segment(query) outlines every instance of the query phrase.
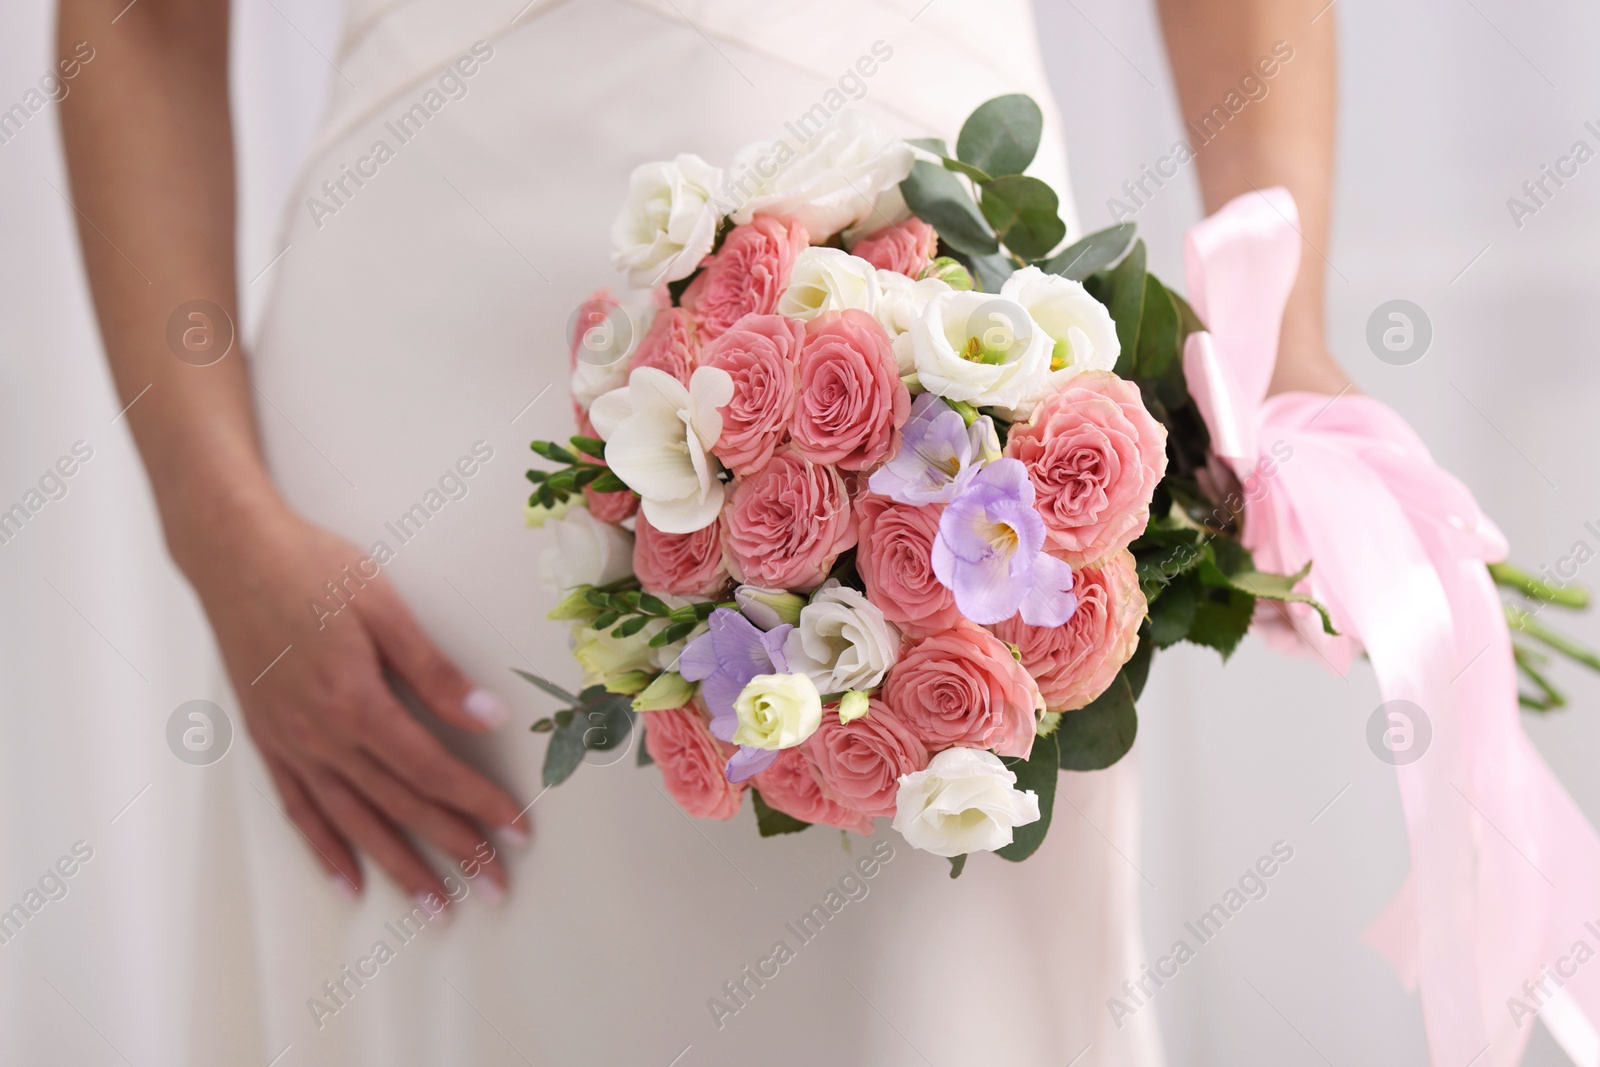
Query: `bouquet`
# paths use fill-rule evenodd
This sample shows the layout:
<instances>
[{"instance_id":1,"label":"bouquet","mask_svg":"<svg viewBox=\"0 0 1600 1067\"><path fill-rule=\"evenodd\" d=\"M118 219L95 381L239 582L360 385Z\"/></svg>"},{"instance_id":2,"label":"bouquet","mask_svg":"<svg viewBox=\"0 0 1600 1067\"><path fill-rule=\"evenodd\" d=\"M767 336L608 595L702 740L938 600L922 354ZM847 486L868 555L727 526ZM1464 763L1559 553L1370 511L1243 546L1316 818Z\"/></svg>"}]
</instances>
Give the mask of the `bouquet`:
<instances>
[{"instance_id":1,"label":"bouquet","mask_svg":"<svg viewBox=\"0 0 1600 1067\"><path fill-rule=\"evenodd\" d=\"M523 676L568 706L533 727L551 735L543 772L547 786L565 780L589 752L619 748L643 728L638 762L658 766L666 792L692 817L733 819L748 792L762 836L825 825L865 834L884 816L910 845L950 859L954 877L973 851L1021 861L1039 847L1050 825L1058 771L1107 768L1134 744L1138 701L1155 651L1188 640L1229 656L1256 620L1310 638L1338 633L1303 564L1289 574L1260 569L1241 539L1242 513L1265 494L1293 448L1277 441L1244 468L1219 461L1185 373L1185 347L1204 326L1189 303L1150 274L1130 222L1067 245L1056 193L1030 175L1043 117L1027 96L989 100L965 122L956 144L885 137L861 113L845 112L803 145L788 139L749 146L726 172L690 154L638 168L612 233L613 253L634 294L595 293L572 321L572 396L579 435L531 447L554 467L529 471L528 523L555 531L545 570L565 595L550 617L569 621L586 686L576 695L536 675ZM1506 571L1525 593L1540 584Z\"/></svg>"}]
</instances>

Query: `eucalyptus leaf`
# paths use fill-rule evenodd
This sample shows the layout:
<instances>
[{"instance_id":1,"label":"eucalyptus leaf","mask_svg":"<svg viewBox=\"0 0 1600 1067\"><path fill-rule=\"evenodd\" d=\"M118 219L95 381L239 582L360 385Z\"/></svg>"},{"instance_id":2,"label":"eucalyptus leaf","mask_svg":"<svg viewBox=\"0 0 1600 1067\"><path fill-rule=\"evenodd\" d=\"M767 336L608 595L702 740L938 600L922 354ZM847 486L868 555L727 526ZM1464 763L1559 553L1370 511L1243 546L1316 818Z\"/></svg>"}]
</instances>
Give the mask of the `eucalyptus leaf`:
<instances>
[{"instance_id":1,"label":"eucalyptus leaf","mask_svg":"<svg viewBox=\"0 0 1600 1067\"><path fill-rule=\"evenodd\" d=\"M989 255L999 251L999 243L965 187L955 175L941 166L918 160L913 162L910 173L900 186L903 197L911 211L934 228L946 245L969 255Z\"/></svg>"},{"instance_id":2,"label":"eucalyptus leaf","mask_svg":"<svg viewBox=\"0 0 1600 1067\"><path fill-rule=\"evenodd\" d=\"M575 718L582 719L584 726L581 736L585 750L608 751L625 743L631 730L635 714L632 708L632 699L628 695L612 693L599 685L583 691L580 696L585 702L575 712Z\"/></svg>"},{"instance_id":3,"label":"eucalyptus leaf","mask_svg":"<svg viewBox=\"0 0 1600 1067\"><path fill-rule=\"evenodd\" d=\"M957 140L956 155L959 160L995 176L1019 175L1034 160L1042 132L1044 118L1038 106L1028 95L1011 94L992 99L979 106L965 122Z\"/></svg>"},{"instance_id":4,"label":"eucalyptus leaf","mask_svg":"<svg viewBox=\"0 0 1600 1067\"><path fill-rule=\"evenodd\" d=\"M1066 229L1058 214L1059 200L1055 191L1039 179L1018 175L998 178L980 186L982 211L1000 239L1012 253L1024 259L1033 259L1045 256L1065 237Z\"/></svg>"},{"instance_id":5,"label":"eucalyptus leaf","mask_svg":"<svg viewBox=\"0 0 1600 1067\"><path fill-rule=\"evenodd\" d=\"M1003 253L998 253L993 255L967 257L971 272L976 280L981 291L996 294L1017 268L1015 262Z\"/></svg>"},{"instance_id":6,"label":"eucalyptus leaf","mask_svg":"<svg viewBox=\"0 0 1600 1067\"><path fill-rule=\"evenodd\" d=\"M772 808L766 803L757 790L752 789L751 794L758 824L758 830L761 837L765 837L798 832L807 829L811 824L798 819Z\"/></svg>"},{"instance_id":7,"label":"eucalyptus leaf","mask_svg":"<svg viewBox=\"0 0 1600 1067\"><path fill-rule=\"evenodd\" d=\"M581 702L579 697L556 685L543 677L520 669L512 668L512 672L546 693L570 706L578 706Z\"/></svg>"},{"instance_id":8,"label":"eucalyptus leaf","mask_svg":"<svg viewBox=\"0 0 1600 1067\"><path fill-rule=\"evenodd\" d=\"M1132 378L1138 347L1146 291L1145 248L1143 240L1135 241L1133 249L1112 272L1111 279L1115 292L1109 309L1117 327L1120 352L1114 372L1123 378Z\"/></svg>"},{"instance_id":9,"label":"eucalyptus leaf","mask_svg":"<svg viewBox=\"0 0 1600 1067\"><path fill-rule=\"evenodd\" d=\"M1136 225L1131 222L1123 222L1085 236L1045 262L1040 264L1041 269L1073 280L1082 281L1095 272L1109 266L1122 256L1133 242L1136 234Z\"/></svg>"},{"instance_id":10,"label":"eucalyptus leaf","mask_svg":"<svg viewBox=\"0 0 1600 1067\"><path fill-rule=\"evenodd\" d=\"M1012 843L997 850L997 855L1011 861L1021 861L1032 855L1043 842L1050 826L1058 778L1060 773L1057 734L1053 732L1047 736L1035 738L1029 757L1025 760L1006 761L1009 768L1017 777L1016 789L1024 791L1032 790L1036 793L1041 817L1035 822L1015 827Z\"/></svg>"},{"instance_id":11,"label":"eucalyptus leaf","mask_svg":"<svg viewBox=\"0 0 1600 1067\"><path fill-rule=\"evenodd\" d=\"M1119 673L1105 693L1084 708L1066 713L1055 735L1058 741L1060 767L1065 770L1083 771L1105 769L1120 760L1133 745L1137 732L1137 718L1131 686L1125 673Z\"/></svg>"},{"instance_id":12,"label":"eucalyptus leaf","mask_svg":"<svg viewBox=\"0 0 1600 1067\"><path fill-rule=\"evenodd\" d=\"M571 776L585 755L584 734L587 727L586 720L571 709L559 712L554 716L555 726L547 746L542 771L542 782L547 787L558 785Z\"/></svg>"}]
</instances>

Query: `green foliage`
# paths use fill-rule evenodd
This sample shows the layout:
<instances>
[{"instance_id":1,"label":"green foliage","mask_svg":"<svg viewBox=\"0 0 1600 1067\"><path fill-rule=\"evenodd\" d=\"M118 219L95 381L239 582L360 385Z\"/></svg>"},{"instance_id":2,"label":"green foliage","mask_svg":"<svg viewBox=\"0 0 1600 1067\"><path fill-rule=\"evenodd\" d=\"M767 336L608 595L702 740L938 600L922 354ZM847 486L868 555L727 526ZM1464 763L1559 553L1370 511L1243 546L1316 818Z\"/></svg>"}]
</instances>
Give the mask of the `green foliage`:
<instances>
[{"instance_id":1,"label":"green foliage","mask_svg":"<svg viewBox=\"0 0 1600 1067\"><path fill-rule=\"evenodd\" d=\"M937 230L942 241L952 249L968 255L989 255L999 251L998 240L960 180L949 169L917 159L900 188L908 207Z\"/></svg>"},{"instance_id":2,"label":"green foliage","mask_svg":"<svg viewBox=\"0 0 1600 1067\"><path fill-rule=\"evenodd\" d=\"M627 490L628 486L604 465L605 443L595 438L578 435L570 439L571 448L547 441L534 441L530 443L531 450L541 457L560 466L556 471L529 469L525 475L535 488L528 501L529 505L551 508L589 488L599 492L614 492Z\"/></svg>"},{"instance_id":3,"label":"green foliage","mask_svg":"<svg viewBox=\"0 0 1600 1067\"><path fill-rule=\"evenodd\" d=\"M1045 736L1036 737L1028 759L1006 760L1007 765L1017 776L1016 788L1024 791L1031 790L1036 793L1039 804L1040 818L1034 822L1015 828L1013 842L997 851L998 855L1007 860L1020 861L1032 855L1042 843L1050 827L1059 771L1059 752L1056 732Z\"/></svg>"},{"instance_id":4,"label":"green foliage","mask_svg":"<svg viewBox=\"0 0 1600 1067\"><path fill-rule=\"evenodd\" d=\"M766 803L757 790L751 789L751 794L760 836L765 837L798 832L806 829L812 825L772 808Z\"/></svg>"},{"instance_id":5,"label":"green foliage","mask_svg":"<svg viewBox=\"0 0 1600 1067\"><path fill-rule=\"evenodd\" d=\"M1042 133L1043 117L1038 105L1027 95L1011 94L992 99L980 105L966 121L958 137L956 152L958 160L989 175L1003 177L1021 174L1034 159Z\"/></svg>"},{"instance_id":6,"label":"green foliage","mask_svg":"<svg viewBox=\"0 0 1600 1067\"><path fill-rule=\"evenodd\" d=\"M1088 235L1068 247L1047 261L1039 264L1041 269L1073 280L1082 281L1120 259L1134 241L1137 226L1131 222L1124 222Z\"/></svg>"},{"instance_id":7,"label":"green foliage","mask_svg":"<svg viewBox=\"0 0 1600 1067\"><path fill-rule=\"evenodd\" d=\"M1117 763L1131 748L1137 735L1137 717L1131 683L1125 666L1103 694L1084 708L1065 713L1055 734L1059 748L1059 766L1065 770L1085 771L1103 769Z\"/></svg>"},{"instance_id":8,"label":"green foliage","mask_svg":"<svg viewBox=\"0 0 1600 1067\"><path fill-rule=\"evenodd\" d=\"M1066 227L1058 215L1059 205L1057 194L1044 182L1028 176L1016 175L994 179L981 184L981 209L997 236L1014 255L1026 260L1044 257L1065 237Z\"/></svg>"},{"instance_id":9,"label":"green foliage","mask_svg":"<svg viewBox=\"0 0 1600 1067\"><path fill-rule=\"evenodd\" d=\"M949 858L951 868L949 878L954 879L959 877L963 871L967 860L967 854L962 854Z\"/></svg>"},{"instance_id":10,"label":"green foliage","mask_svg":"<svg viewBox=\"0 0 1600 1067\"><path fill-rule=\"evenodd\" d=\"M626 742L635 717L628 697L607 692L603 686L589 687L574 697L526 672L515 672L551 695L561 693L570 698L570 706L532 725L533 731L550 733L541 777L545 786L554 786L569 778L589 751L609 751Z\"/></svg>"}]
</instances>

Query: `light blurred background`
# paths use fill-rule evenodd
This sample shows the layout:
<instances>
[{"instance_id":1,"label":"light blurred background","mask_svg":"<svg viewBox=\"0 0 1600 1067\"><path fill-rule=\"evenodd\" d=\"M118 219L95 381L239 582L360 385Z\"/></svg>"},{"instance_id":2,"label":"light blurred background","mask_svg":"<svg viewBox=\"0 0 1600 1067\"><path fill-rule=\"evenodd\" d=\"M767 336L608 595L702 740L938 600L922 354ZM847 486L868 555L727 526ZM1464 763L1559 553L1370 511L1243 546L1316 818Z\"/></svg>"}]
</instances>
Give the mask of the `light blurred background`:
<instances>
[{"instance_id":1,"label":"light blurred background","mask_svg":"<svg viewBox=\"0 0 1600 1067\"><path fill-rule=\"evenodd\" d=\"M60 1027L72 1063L116 1063L123 1053L89 1034L67 994L34 988L57 958L95 956L130 978L117 1010L119 1041L134 1049L182 1048L179 1020L204 1017L218 990L192 989L175 1005L169 965L194 938L228 938L222 902L200 898L192 872L214 861L165 827L205 821L194 780L150 730L203 679L204 620L164 554L142 475L105 370L81 276L52 107L0 148L0 506L8 506L78 439L91 442L95 456L15 543L0 548L0 598L7 616L0 645L0 900L11 902L75 839L91 841L97 856L72 893L101 896L96 922L57 921L0 950L0 1031ZM1329 249L1330 343L1361 389L1397 407L1474 491L1531 570L1556 563L1600 516L1600 482L1589 456L1600 377L1593 354L1600 260L1600 161L1591 162L1519 228L1506 201L1580 139L1600 147L1583 122L1600 119L1600 73L1588 52L1600 29L1600 9L1570 0L1335 0L1341 45L1341 101L1335 229ZM1313 661L1286 661L1249 640L1226 672L1211 653L1186 648L1164 655L1142 703L1138 757L1145 785L1144 922L1148 949L1159 954L1280 838L1295 849L1264 901L1252 904L1159 993L1157 1006L1171 1064L1418 1064L1426 1061L1419 1004L1358 937L1403 879L1409 861L1392 770L1366 748L1365 725L1379 698L1363 666L1342 681ZM1123 0L1037 0L1043 40L1066 122L1080 215L1090 230L1112 222L1107 201L1182 135L1152 6ZM282 199L316 119L339 11L315 0L237 0L235 53L243 206L240 260L247 329L269 283ZM1565 671L1571 709L1526 720L1531 735L1590 817L1600 822L1600 680ZM11 3L0 40L0 108L19 98L49 66L50 5ZM1191 166L1136 214L1157 272L1179 283L1182 232L1200 216ZM1367 320L1377 306L1398 297L1419 304L1433 325L1432 347L1413 366L1386 366L1366 345ZM98 633L97 604L190 604L185 632ZM64 715L79 726L70 748L33 736L33 724ZM1540 1067L1566 1062L1541 1030L1525 1062ZM1574 619L1571 632L1600 643L1600 618ZM108 665L127 654L120 683Z\"/></svg>"}]
</instances>

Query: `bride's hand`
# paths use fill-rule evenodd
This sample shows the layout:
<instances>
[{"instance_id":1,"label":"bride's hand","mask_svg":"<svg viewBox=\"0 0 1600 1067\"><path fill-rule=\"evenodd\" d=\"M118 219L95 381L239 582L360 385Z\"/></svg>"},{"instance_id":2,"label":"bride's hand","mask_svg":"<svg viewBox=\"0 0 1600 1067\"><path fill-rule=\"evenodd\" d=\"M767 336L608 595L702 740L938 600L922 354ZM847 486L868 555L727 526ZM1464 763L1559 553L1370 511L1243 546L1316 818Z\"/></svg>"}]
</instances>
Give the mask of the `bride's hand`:
<instances>
[{"instance_id":1,"label":"bride's hand","mask_svg":"<svg viewBox=\"0 0 1600 1067\"><path fill-rule=\"evenodd\" d=\"M189 570L211 620L251 734L262 753L287 812L342 892L359 893L364 879L352 848L366 852L412 896L446 895L440 880L408 838L408 833L428 842L455 861L491 902L503 893L507 876L482 828L493 828L514 841L527 839L513 797L455 757L399 703L385 679L385 667L401 678L439 720L458 728L481 732L501 724L508 714L498 698L474 685L426 636L381 573L368 577L358 571L359 549L279 507L268 516L247 524L230 547ZM343 605L334 616L326 582L340 588Z\"/></svg>"}]
</instances>

